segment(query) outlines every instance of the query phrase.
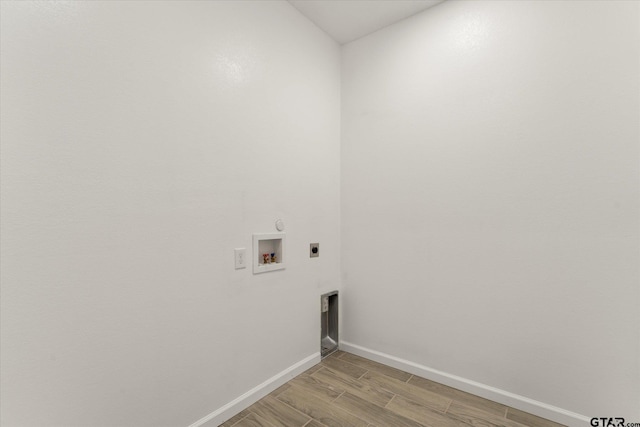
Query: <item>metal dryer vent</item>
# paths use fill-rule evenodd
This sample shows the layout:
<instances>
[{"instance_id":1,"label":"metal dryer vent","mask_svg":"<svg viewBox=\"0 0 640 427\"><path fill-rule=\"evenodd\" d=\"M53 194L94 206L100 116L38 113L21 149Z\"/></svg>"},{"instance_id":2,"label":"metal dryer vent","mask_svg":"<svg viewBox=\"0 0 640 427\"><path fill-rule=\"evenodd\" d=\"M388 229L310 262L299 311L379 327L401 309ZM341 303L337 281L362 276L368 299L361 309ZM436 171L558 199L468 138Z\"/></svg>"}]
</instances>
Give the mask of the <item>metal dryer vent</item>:
<instances>
[{"instance_id":1,"label":"metal dryer vent","mask_svg":"<svg viewBox=\"0 0 640 427\"><path fill-rule=\"evenodd\" d=\"M321 296L321 357L325 357L337 350L339 341L338 336L338 291L334 291Z\"/></svg>"}]
</instances>

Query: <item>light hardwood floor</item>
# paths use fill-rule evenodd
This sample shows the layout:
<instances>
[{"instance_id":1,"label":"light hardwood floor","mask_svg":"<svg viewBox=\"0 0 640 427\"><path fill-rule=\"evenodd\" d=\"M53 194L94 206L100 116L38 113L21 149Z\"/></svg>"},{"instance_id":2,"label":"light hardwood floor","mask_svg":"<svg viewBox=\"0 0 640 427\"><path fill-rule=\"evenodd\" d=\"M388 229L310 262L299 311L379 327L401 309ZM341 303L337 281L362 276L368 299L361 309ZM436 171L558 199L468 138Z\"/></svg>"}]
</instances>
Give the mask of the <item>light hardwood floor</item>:
<instances>
[{"instance_id":1,"label":"light hardwood floor","mask_svg":"<svg viewBox=\"0 0 640 427\"><path fill-rule=\"evenodd\" d=\"M407 373L349 353L338 351L224 423L222 427L315 427L378 426L419 427L423 426L436 427L560 427L561 425L480 397Z\"/></svg>"}]
</instances>

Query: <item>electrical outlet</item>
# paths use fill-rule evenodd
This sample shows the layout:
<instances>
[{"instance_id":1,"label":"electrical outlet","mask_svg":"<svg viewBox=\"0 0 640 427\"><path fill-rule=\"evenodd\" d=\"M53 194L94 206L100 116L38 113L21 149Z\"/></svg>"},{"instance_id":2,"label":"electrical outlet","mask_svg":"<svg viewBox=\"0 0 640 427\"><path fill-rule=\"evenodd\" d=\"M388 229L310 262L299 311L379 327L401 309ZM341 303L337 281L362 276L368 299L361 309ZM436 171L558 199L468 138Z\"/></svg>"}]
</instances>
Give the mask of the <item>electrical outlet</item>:
<instances>
[{"instance_id":1,"label":"electrical outlet","mask_svg":"<svg viewBox=\"0 0 640 427\"><path fill-rule=\"evenodd\" d=\"M242 269L246 268L247 264L246 259L246 248L236 248L235 250L234 248L235 260L235 269Z\"/></svg>"},{"instance_id":2,"label":"electrical outlet","mask_svg":"<svg viewBox=\"0 0 640 427\"><path fill-rule=\"evenodd\" d=\"M311 243L310 246L310 257L319 257L319 243Z\"/></svg>"}]
</instances>

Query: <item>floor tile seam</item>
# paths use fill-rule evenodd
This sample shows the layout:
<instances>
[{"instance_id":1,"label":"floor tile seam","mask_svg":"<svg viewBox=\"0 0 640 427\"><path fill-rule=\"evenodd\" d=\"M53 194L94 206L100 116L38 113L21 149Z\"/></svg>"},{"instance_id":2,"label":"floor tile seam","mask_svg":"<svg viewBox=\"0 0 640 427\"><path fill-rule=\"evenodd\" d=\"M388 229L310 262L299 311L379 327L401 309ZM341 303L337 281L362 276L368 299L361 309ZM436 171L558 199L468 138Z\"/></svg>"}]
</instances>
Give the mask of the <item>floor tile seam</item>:
<instances>
[{"instance_id":1,"label":"floor tile seam","mask_svg":"<svg viewBox=\"0 0 640 427\"><path fill-rule=\"evenodd\" d=\"M444 398L448 400L446 407L443 411L437 407L432 406L428 404L417 396L409 396L405 394L401 393L397 393L388 389L382 388L384 390L394 394L394 397L399 397L408 401L414 403L441 414L446 414L453 400L448 397L437 395Z\"/></svg>"},{"instance_id":2,"label":"floor tile seam","mask_svg":"<svg viewBox=\"0 0 640 427\"><path fill-rule=\"evenodd\" d=\"M509 405L504 405L490 399L486 399L477 395L439 383L437 383L426 378L413 375L407 381L407 383L415 387L417 387L428 392L433 393L446 398L457 402L463 405L469 406L476 409L485 410L472 404L465 403L461 400L459 400L457 395L468 396L473 399L475 398L485 400L489 402L497 404L505 407L505 413L503 417L507 419L507 412L509 409ZM408 383L413 378L420 378L436 384L445 387L444 392L433 390L423 386L418 383Z\"/></svg>"},{"instance_id":3,"label":"floor tile seam","mask_svg":"<svg viewBox=\"0 0 640 427\"><path fill-rule=\"evenodd\" d=\"M363 381L363 377L369 373L373 373L393 379L449 400L446 408L443 412L437 408L429 407L431 409L451 417L451 415L455 415L450 412L451 406L455 402L468 407L482 411L491 416L496 416L503 419L515 422L523 427L530 427L508 418L510 406L504 405L504 414L498 414L486 411L482 408L477 407L473 404L469 405L452 397L449 392L442 394L438 392L414 383L409 382L415 378L423 378L407 373L410 375L408 379L404 381L398 379L390 376L376 369L369 369L341 358L345 355L350 353L342 352L338 355L332 355L331 357L364 370L366 371L357 378L354 378L344 372L338 370L337 375L343 374L349 376L355 381ZM368 402L381 408L394 412L388 409L388 405L398 396L402 396L407 399L415 401L414 397L406 396L402 393L399 394L384 387L378 387L382 390L392 394L391 399L383 406L373 402ZM339 405L335 406L368 424L371 425L368 421L363 419L358 415ZM320 362L320 367L309 375L313 377L316 372L320 372L325 369L330 372L335 370L325 365ZM278 399L281 402L307 417L311 418L303 425L306 426L313 420L321 424L319 421L285 403ZM350 390L348 389L343 391L328 404L334 405L337 400ZM453 389L453 391L468 394L473 397L478 397L475 395ZM234 426L251 414L251 412L233 425ZM458 417L451 418L460 421ZM280 396L285 390L277 395ZM419 423L419 421L408 418L411 419Z\"/></svg>"},{"instance_id":4,"label":"floor tile seam","mask_svg":"<svg viewBox=\"0 0 640 427\"><path fill-rule=\"evenodd\" d=\"M344 360L340 358L336 358L336 359L341 361L342 362L353 366L360 369L364 369L367 371L361 375L358 379L371 370L361 366L360 366L351 362Z\"/></svg>"},{"instance_id":5,"label":"floor tile seam","mask_svg":"<svg viewBox=\"0 0 640 427\"><path fill-rule=\"evenodd\" d=\"M364 373L357 377L354 377L353 375L338 368L330 366L323 366L322 370L323 369L325 369L333 373L338 376L344 376L348 377L353 380L358 380L368 373L369 372L368 370L364 372ZM356 367L358 366L351 364L359 369L363 369L365 368ZM343 362L346 363L350 363L348 362Z\"/></svg>"},{"instance_id":6,"label":"floor tile seam","mask_svg":"<svg viewBox=\"0 0 640 427\"><path fill-rule=\"evenodd\" d=\"M367 401L366 402L371 404L391 414L396 417L398 417L401 419L405 419L412 422L417 423L418 425L425 426L421 422L412 418L394 411L386 407L390 402L387 403L384 407L377 404L373 402ZM347 408L339 407L342 409L350 413L360 419L370 424L367 420L362 419L362 418L346 409ZM357 397L359 396L351 395ZM393 398L389 401L393 400Z\"/></svg>"},{"instance_id":7,"label":"floor tile seam","mask_svg":"<svg viewBox=\"0 0 640 427\"><path fill-rule=\"evenodd\" d=\"M403 381L397 378L388 375L377 369L368 369L358 364L342 359L347 352L342 352L337 355L331 355L330 357L361 369L365 369L365 372L357 378L352 377L346 373L327 366L320 362L318 369L308 375L322 382L325 382L316 377L315 373L325 370L339 376L343 374L348 376L354 381L371 385L364 377L370 373L383 376L399 382L416 388L448 400L447 406L443 411L437 408L425 405L430 409L446 415L450 417L454 415L452 419L461 420L449 411L454 402L483 412L490 416L504 419L515 423L523 427L532 427L507 418L511 408L504 404L504 414L487 411L473 404L468 404L453 397L448 393L441 393L415 383L410 383L413 378L422 378L409 373L409 378ZM416 399L415 395L409 396L410 392L406 393L398 393L383 386L375 385L381 390L392 394L391 398L383 407L378 403L368 401L368 402L393 413L396 413L387 407L395 398L399 396L423 405L421 399ZM276 399L290 408L308 418L303 427L314 421L324 425L316 419L301 411L300 411L278 398L282 394L288 390L284 390L276 395L271 395ZM371 425L368 421L364 420L358 415L339 405L335 406L361 420ZM330 405L334 405L336 401L346 393L350 393L350 389L346 389L328 403ZM234 423L232 427L236 425L252 414L259 416L256 412L250 412L239 420ZM479 397L453 388L452 392L459 392L472 397ZM299 389L303 389L302 386L291 384ZM409 417L413 421L420 423L419 421ZM490 400L489 402L497 403Z\"/></svg>"},{"instance_id":8,"label":"floor tile seam","mask_svg":"<svg viewBox=\"0 0 640 427\"><path fill-rule=\"evenodd\" d=\"M494 410L486 410L485 407L479 406L483 403L473 402L465 402L454 398L449 406L452 406L454 402L465 407L475 410L480 411L493 417L502 418L509 421L517 422L506 417L506 412L512 408L507 405L501 404L497 402L482 398L479 396L471 395L471 396L480 398L499 405L505 407L505 417L492 411ZM519 423L524 427L528 427Z\"/></svg>"},{"instance_id":9,"label":"floor tile seam","mask_svg":"<svg viewBox=\"0 0 640 427\"><path fill-rule=\"evenodd\" d=\"M360 389L355 385L346 383L344 386L344 388L340 395L334 399L331 403L335 402L335 401L345 393L349 392L351 394L358 397L358 392L361 392L365 394L368 394L367 390ZM369 382L363 381L356 379L352 379L359 385L366 385L370 386ZM368 402L380 407L384 407L379 404L369 400L367 400L371 398L369 397L366 399L362 398ZM380 390L386 391L392 394L396 394L392 392L385 389L380 388ZM317 380L322 381L322 378Z\"/></svg>"},{"instance_id":10,"label":"floor tile seam","mask_svg":"<svg viewBox=\"0 0 640 427\"><path fill-rule=\"evenodd\" d=\"M281 391L277 394L270 394L266 396L271 396L275 398L276 398L288 390L293 384L289 384L291 383L289 382L285 384L289 386L284 390Z\"/></svg>"},{"instance_id":11,"label":"floor tile seam","mask_svg":"<svg viewBox=\"0 0 640 427\"><path fill-rule=\"evenodd\" d=\"M238 425L241 422L247 418L251 415L253 415L259 419L262 420L268 424L268 426L273 427L277 427L275 426L263 417L256 413L252 411L249 411L249 412L246 416L239 420L235 423L231 427Z\"/></svg>"},{"instance_id":12,"label":"floor tile seam","mask_svg":"<svg viewBox=\"0 0 640 427\"><path fill-rule=\"evenodd\" d=\"M444 414L447 414L453 402L453 398L452 400L451 398L444 412Z\"/></svg>"},{"instance_id":13,"label":"floor tile seam","mask_svg":"<svg viewBox=\"0 0 640 427\"><path fill-rule=\"evenodd\" d=\"M310 398L319 400L327 403L330 404L338 398L345 391L336 391L334 392L339 393L338 396L334 397L334 398L327 394L319 393L310 390L304 387L297 387L300 391L305 393L305 397L309 397Z\"/></svg>"},{"instance_id":14,"label":"floor tile seam","mask_svg":"<svg viewBox=\"0 0 640 427\"><path fill-rule=\"evenodd\" d=\"M441 383L436 382L420 376L412 375L412 377L406 382L414 386L433 393L439 394L445 397L455 399L455 398L449 395L459 393L467 394L478 397L470 393L465 392L459 389L454 388ZM433 384L435 389L444 388L444 394L439 391L434 391L434 389L420 384L421 383L410 383L411 379L421 379Z\"/></svg>"},{"instance_id":15,"label":"floor tile seam","mask_svg":"<svg viewBox=\"0 0 640 427\"><path fill-rule=\"evenodd\" d=\"M484 409L480 408L470 405L468 405L463 402L452 400L450 407L453 402L457 402L458 404L463 406L483 413L485 418L477 418L479 419L493 424L491 419L496 418L500 419L501 416L491 412L485 411ZM509 421L515 427L535 427L530 425L521 423L512 419L504 418L505 421ZM457 419L460 419L458 414L453 413L448 413L447 415L451 416ZM512 409L511 407L507 406L506 409Z\"/></svg>"},{"instance_id":16,"label":"floor tile seam","mask_svg":"<svg viewBox=\"0 0 640 427\"><path fill-rule=\"evenodd\" d=\"M366 379L364 379L364 376L371 371L367 371L359 378L357 380L361 386L367 386L369 389L374 390L377 388L383 391L385 391L393 395L391 399L383 406L380 405L374 402L369 402L383 408L386 408L386 404L387 406L391 400L392 400L396 393L390 390L384 389L384 388L372 383ZM366 395L366 390L365 393Z\"/></svg>"},{"instance_id":17,"label":"floor tile seam","mask_svg":"<svg viewBox=\"0 0 640 427\"><path fill-rule=\"evenodd\" d=\"M344 394L348 392L345 390L337 397L331 402L327 404L335 407L347 413L368 424L370 424L365 420L341 406L335 404L335 402ZM279 399L277 399L281 402L286 405L308 417L310 417L310 421L307 421L307 425L312 419L324 426L326 425L322 423L318 420L312 417L311 417L307 414L300 411Z\"/></svg>"},{"instance_id":18,"label":"floor tile seam","mask_svg":"<svg viewBox=\"0 0 640 427\"><path fill-rule=\"evenodd\" d=\"M311 421L314 418L305 413L293 407L287 403L277 397L273 399L275 399L279 402L292 409L296 412L310 419L306 421L304 425L308 424L310 420ZM292 387L295 387L293 384Z\"/></svg>"},{"instance_id":19,"label":"floor tile seam","mask_svg":"<svg viewBox=\"0 0 640 427\"><path fill-rule=\"evenodd\" d=\"M319 369L308 375L312 376L319 372L323 370L326 370L327 369L324 365Z\"/></svg>"},{"instance_id":20,"label":"floor tile seam","mask_svg":"<svg viewBox=\"0 0 640 427\"><path fill-rule=\"evenodd\" d=\"M374 385L375 386L381 390L392 394L393 395L389 402L388 401L386 405L385 403L385 408L395 396L401 396L404 398L408 398L400 393L397 393L394 391L377 384L368 382L367 383L365 379L365 384L369 385L370 386Z\"/></svg>"},{"instance_id":21,"label":"floor tile seam","mask_svg":"<svg viewBox=\"0 0 640 427\"><path fill-rule=\"evenodd\" d=\"M410 377L403 383L409 384L414 387L418 388L427 392L450 400L444 413L447 413L450 407L454 401L457 401L450 393L442 394L438 392L421 386L416 384L411 384L409 383L412 378L419 378L410 373ZM380 375L391 378L395 380L402 381L398 379L385 374L377 370L369 369L356 380L362 380L364 376L371 372ZM378 387L390 393L396 394L410 400L415 401L415 397L407 396L402 393L397 393L382 386ZM473 405L467 405L460 401L458 401L461 404L472 407L474 408L493 415L492 413L485 411L481 408L478 408ZM470 395L472 397L478 397L478 396L459 390L453 388L453 392L459 392ZM367 369L363 367L345 360L342 361L361 368ZM507 414L509 407L505 405L505 413L504 418L507 419ZM341 357L345 354L351 354L347 352L342 352L340 356Z\"/></svg>"},{"instance_id":22,"label":"floor tile seam","mask_svg":"<svg viewBox=\"0 0 640 427\"><path fill-rule=\"evenodd\" d=\"M367 369L368 373L372 371L381 375L396 379L397 381L407 382L414 376L408 372L397 369L390 366L380 363L378 364L385 368L394 369L400 372L406 373L406 374L410 375L409 379L405 380L404 381L400 379L384 373L382 369L380 370L369 367L365 367L353 362L346 360L342 359L342 354L339 359L346 363L348 363L358 367L362 369ZM343 354L352 354L350 353L344 352ZM370 361L374 363L378 363L374 361ZM370 359L363 358L362 358L366 360Z\"/></svg>"},{"instance_id":23,"label":"floor tile seam","mask_svg":"<svg viewBox=\"0 0 640 427\"><path fill-rule=\"evenodd\" d=\"M361 380L366 374L370 372L369 370L366 370L362 375L357 378L357 380Z\"/></svg>"},{"instance_id":24,"label":"floor tile seam","mask_svg":"<svg viewBox=\"0 0 640 427\"><path fill-rule=\"evenodd\" d=\"M336 405L336 407L345 412L353 416L362 421L368 425L371 424L370 422L362 418L356 414L352 412L348 409L343 406L342 406L337 403L338 399L343 395L341 395L334 401ZM343 394L347 393L347 391L346 390Z\"/></svg>"},{"instance_id":25,"label":"floor tile seam","mask_svg":"<svg viewBox=\"0 0 640 427\"><path fill-rule=\"evenodd\" d=\"M410 414L401 414L392 410L393 409L389 409L390 411L399 416L414 422L422 426L428 427L432 427L427 424L424 424L422 421L415 418ZM443 412L443 416L447 416L444 414ZM471 426L469 427L473 427L475 426ZM498 426L494 426L492 427L496 427Z\"/></svg>"},{"instance_id":26,"label":"floor tile seam","mask_svg":"<svg viewBox=\"0 0 640 427\"><path fill-rule=\"evenodd\" d=\"M385 404L384 408L387 409L388 409L388 406L393 400L397 395L394 393L391 399Z\"/></svg>"},{"instance_id":27,"label":"floor tile seam","mask_svg":"<svg viewBox=\"0 0 640 427\"><path fill-rule=\"evenodd\" d=\"M315 373L308 376L313 379L317 382L313 384L300 383L302 384L294 383L294 382L298 377L294 378L287 383L291 386L295 386L313 395L318 395L313 391L314 387L320 388L328 390L332 392L338 392L341 394L344 390L339 387L322 380L322 379L314 376Z\"/></svg>"},{"instance_id":28,"label":"floor tile seam","mask_svg":"<svg viewBox=\"0 0 640 427\"><path fill-rule=\"evenodd\" d=\"M229 427L233 427L235 426L249 416L249 415L253 412L249 411L248 412L245 416L238 420L233 424Z\"/></svg>"},{"instance_id":29,"label":"floor tile seam","mask_svg":"<svg viewBox=\"0 0 640 427\"><path fill-rule=\"evenodd\" d=\"M347 391L348 391L348 387L355 387L349 384L346 385L346 387L336 386L328 382L323 380L322 378L318 378L312 375L313 378L327 386L331 387L335 387L343 391L339 394L342 394ZM330 369L325 369L329 372L333 373L346 383L347 381L346 379L339 377L340 376ZM354 382L358 380L352 378ZM334 402L337 398L337 397L333 400Z\"/></svg>"},{"instance_id":30,"label":"floor tile seam","mask_svg":"<svg viewBox=\"0 0 640 427\"><path fill-rule=\"evenodd\" d=\"M555 423L553 421L546 419L530 413L527 413L527 414L539 419L543 422L541 423L525 424L524 422L518 421L514 419L506 418L506 420L512 423L518 427L535 427L537 426L542 427L546 425L552 426L554 424L548 424L547 422L551 423ZM512 407L507 407L507 411L510 409L516 409ZM563 426L562 424L557 423L559 426L566 427L568 426Z\"/></svg>"},{"instance_id":31,"label":"floor tile seam","mask_svg":"<svg viewBox=\"0 0 640 427\"><path fill-rule=\"evenodd\" d=\"M255 413L253 414L260 419L261 419L265 422L270 426L273 427L278 427L276 426L264 417L261 417L259 414Z\"/></svg>"},{"instance_id":32,"label":"floor tile seam","mask_svg":"<svg viewBox=\"0 0 640 427\"><path fill-rule=\"evenodd\" d=\"M476 404L484 404L484 402L488 402L505 408L505 413L504 418L506 418L506 412L509 408L509 406L500 403L465 391L449 387L453 390L452 393L442 394L444 396L452 399L460 404L467 406L486 412L482 407L476 406ZM456 395L469 399L475 403L466 402L466 403L455 396ZM497 414L494 414L490 412L493 416Z\"/></svg>"},{"instance_id":33,"label":"floor tile seam","mask_svg":"<svg viewBox=\"0 0 640 427\"><path fill-rule=\"evenodd\" d=\"M312 418L303 426L301 427L307 427L311 422L315 422L320 425L324 427L328 427L325 424L314 418Z\"/></svg>"},{"instance_id":34,"label":"floor tile seam","mask_svg":"<svg viewBox=\"0 0 640 427\"><path fill-rule=\"evenodd\" d=\"M339 376L341 375L335 371L328 368L323 368L323 370L325 370L330 373L334 375L346 383L348 380ZM323 380L322 378L319 378L314 375L317 373L315 373L311 375L311 376L318 381L334 388L333 384ZM358 379L351 377L350 378L351 380L355 381L359 380Z\"/></svg>"},{"instance_id":35,"label":"floor tile seam","mask_svg":"<svg viewBox=\"0 0 640 427\"><path fill-rule=\"evenodd\" d=\"M456 400L455 393L445 391L444 393L420 385L415 383L409 383L408 381L408 384L414 387L418 388L427 392L435 394L449 399ZM421 377L413 376L415 377L413 378L423 378Z\"/></svg>"},{"instance_id":36,"label":"floor tile seam","mask_svg":"<svg viewBox=\"0 0 640 427\"><path fill-rule=\"evenodd\" d=\"M300 374L301 375L305 375L303 374L310 375L311 375L319 370L323 368L323 365L319 364L317 365L321 365L319 367L315 366L314 367L307 370ZM309 372L310 371L312 372Z\"/></svg>"},{"instance_id":37,"label":"floor tile seam","mask_svg":"<svg viewBox=\"0 0 640 427\"><path fill-rule=\"evenodd\" d=\"M443 393L420 386L414 383L413 386L419 388L423 390L451 400L449 407L454 402L476 409L486 412L484 409L474 405L475 404L466 403L458 398L457 394L462 394L463 397L468 396L472 398L476 398L483 399L489 402L500 405L505 407L505 414L502 418L506 418L506 411L510 408L506 405L503 405L489 399L485 399L479 396L456 389L453 388L454 392L447 392ZM491 415L497 415L490 412ZM496 416L502 416L501 414Z\"/></svg>"},{"instance_id":38,"label":"floor tile seam","mask_svg":"<svg viewBox=\"0 0 640 427\"><path fill-rule=\"evenodd\" d=\"M260 414L255 414L256 417L261 418L263 419L265 423L266 423L272 427L278 427L275 425L270 421L264 417L261 417Z\"/></svg>"},{"instance_id":39,"label":"floor tile seam","mask_svg":"<svg viewBox=\"0 0 640 427\"><path fill-rule=\"evenodd\" d=\"M399 396L410 401L417 403L439 412L446 413L446 409L444 412L436 408L430 406L423 403L420 396L413 395L409 392L404 393L395 391L385 387L382 384L377 386L382 390L391 393L395 396ZM449 400L446 407L448 409L454 399L449 398L449 397L438 394L439 393L429 392L428 390L420 389L433 394L444 399Z\"/></svg>"},{"instance_id":40,"label":"floor tile seam","mask_svg":"<svg viewBox=\"0 0 640 427\"><path fill-rule=\"evenodd\" d=\"M345 393L346 393L346 390L343 391L343 392L339 394L336 398L331 401L330 404L332 404L337 400Z\"/></svg>"}]
</instances>

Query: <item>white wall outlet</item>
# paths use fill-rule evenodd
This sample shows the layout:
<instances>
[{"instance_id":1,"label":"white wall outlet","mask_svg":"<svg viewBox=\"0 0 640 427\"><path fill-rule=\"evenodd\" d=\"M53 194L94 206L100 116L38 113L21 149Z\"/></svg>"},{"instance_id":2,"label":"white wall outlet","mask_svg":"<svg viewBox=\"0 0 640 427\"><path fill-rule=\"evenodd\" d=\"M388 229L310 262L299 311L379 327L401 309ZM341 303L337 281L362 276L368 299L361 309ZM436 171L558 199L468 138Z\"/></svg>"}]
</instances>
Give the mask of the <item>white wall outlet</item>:
<instances>
[{"instance_id":1,"label":"white wall outlet","mask_svg":"<svg viewBox=\"0 0 640 427\"><path fill-rule=\"evenodd\" d=\"M247 264L246 257L246 248L236 248L235 250L234 248L235 260L235 269L242 269L246 268Z\"/></svg>"}]
</instances>

